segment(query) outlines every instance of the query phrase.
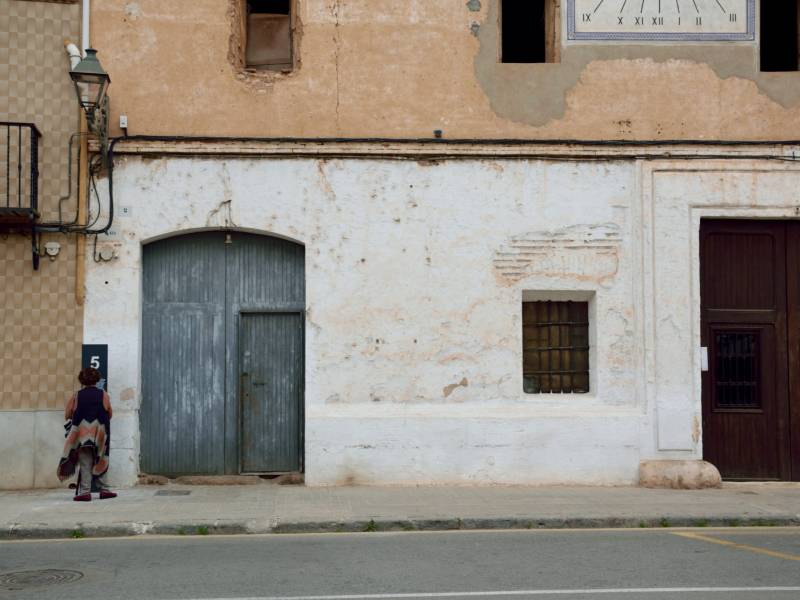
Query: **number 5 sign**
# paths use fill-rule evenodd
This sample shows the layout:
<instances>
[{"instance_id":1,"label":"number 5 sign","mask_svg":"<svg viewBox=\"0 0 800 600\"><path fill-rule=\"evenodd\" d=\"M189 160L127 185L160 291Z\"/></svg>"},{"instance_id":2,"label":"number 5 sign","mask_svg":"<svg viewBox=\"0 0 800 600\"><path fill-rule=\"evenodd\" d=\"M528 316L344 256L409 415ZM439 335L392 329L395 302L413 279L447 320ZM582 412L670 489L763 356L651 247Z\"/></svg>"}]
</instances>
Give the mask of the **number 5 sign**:
<instances>
[{"instance_id":1,"label":"number 5 sign","mask_svg":"<svg viewBox=\"0 0 800 600\"><path fill-rule=\"evenodd\" d=\"M100 373L102 378L96 386L101 389L107 389L108 345L92 344L84 344L82 347L82 353L81 368L85 368L89 367L97 369Z\"/></svg>"}]
</instances>

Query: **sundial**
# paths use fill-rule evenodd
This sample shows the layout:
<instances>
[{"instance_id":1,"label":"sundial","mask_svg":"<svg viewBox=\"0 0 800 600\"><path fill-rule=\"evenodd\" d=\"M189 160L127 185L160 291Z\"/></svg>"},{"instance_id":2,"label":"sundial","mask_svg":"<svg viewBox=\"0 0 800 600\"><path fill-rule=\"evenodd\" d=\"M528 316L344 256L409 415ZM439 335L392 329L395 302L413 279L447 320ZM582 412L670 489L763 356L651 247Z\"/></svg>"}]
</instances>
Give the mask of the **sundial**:
<instances>
[{"instance_id":1,"label":"sundial","mask_svg":"<svg viewBox=\"0 0 800 600\"><path fill-rule=\"evenodd\" d=\"M700 42L709 41L751 41L755 39L755 0L567 0L567 40Z\"/></svg>"}]
</instances>

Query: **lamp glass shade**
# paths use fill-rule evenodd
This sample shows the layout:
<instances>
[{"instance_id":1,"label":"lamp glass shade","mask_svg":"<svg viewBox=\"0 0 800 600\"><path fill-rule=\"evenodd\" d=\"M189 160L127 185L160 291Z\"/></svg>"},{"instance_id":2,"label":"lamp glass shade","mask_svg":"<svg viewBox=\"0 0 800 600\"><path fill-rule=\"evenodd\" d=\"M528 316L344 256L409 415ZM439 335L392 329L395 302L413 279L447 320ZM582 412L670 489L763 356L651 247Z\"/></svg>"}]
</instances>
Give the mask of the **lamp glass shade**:
<instances>
[{"instance_id":1,"label":"lamp glass shade","mask_svg":"<svg viewBox=\"0 0 800 600\"><path fill-rule=\"evenodd\" d=\"M110 79L109 75L105 72L96 57L96 49L86 49L86 55L70 72L70 76L75 86L80 105L86 112L90 116L99 105L103 102Z\"/></svg>"}]
</instances>

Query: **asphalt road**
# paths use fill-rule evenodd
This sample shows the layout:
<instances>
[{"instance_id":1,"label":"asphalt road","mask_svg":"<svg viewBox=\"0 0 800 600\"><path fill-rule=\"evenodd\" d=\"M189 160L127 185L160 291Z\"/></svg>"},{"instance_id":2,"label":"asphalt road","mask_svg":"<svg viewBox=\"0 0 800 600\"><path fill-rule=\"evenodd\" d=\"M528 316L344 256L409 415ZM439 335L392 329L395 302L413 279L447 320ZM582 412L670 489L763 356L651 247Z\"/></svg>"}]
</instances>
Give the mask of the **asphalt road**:
<instances>
[{"instance_id":1,"label":"asphalt road","mask_svg":"<svg viewBox=\"0 0 800 600\"><path fill-rule=\"evenodd\" d=\"M386 600L408 598L480 599L569 598L593 600L739 600L800 599L800 529L766 528L714 530L705 529L437 532L242 536L217 536L0 542L0 598L41 600L71 598L94 600L127 600L313 598L317 600Z\"/></svg>"}]
</instances>

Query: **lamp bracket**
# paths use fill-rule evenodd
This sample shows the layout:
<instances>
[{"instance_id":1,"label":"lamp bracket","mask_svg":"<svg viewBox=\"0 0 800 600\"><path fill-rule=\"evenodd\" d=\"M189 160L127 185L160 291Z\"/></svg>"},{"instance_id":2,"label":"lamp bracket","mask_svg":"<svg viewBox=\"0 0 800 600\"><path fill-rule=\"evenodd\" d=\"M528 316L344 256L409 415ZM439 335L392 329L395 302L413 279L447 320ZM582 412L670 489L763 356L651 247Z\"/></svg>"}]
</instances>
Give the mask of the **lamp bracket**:
<instances>
[{"instance_id":1,"label":"lamp bracket","mask_svg":"<svg viewBox=\"0 0 800 600\"><path fill-rule=\"evenodd\" d=\"M91 112L87 112L87 123L89 131L97 138L104 167L106 166L108 153L109 141L108 137L109 121L109 99L106 95L99 106L94 108Z\"/></svg>"}]
</instances>

